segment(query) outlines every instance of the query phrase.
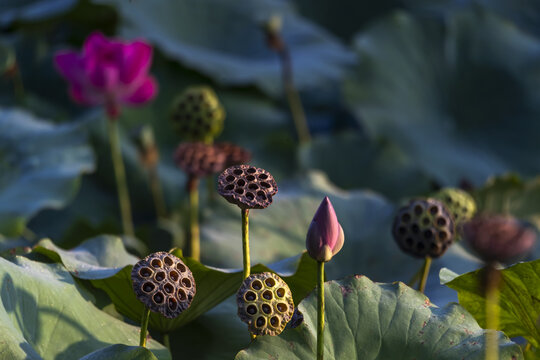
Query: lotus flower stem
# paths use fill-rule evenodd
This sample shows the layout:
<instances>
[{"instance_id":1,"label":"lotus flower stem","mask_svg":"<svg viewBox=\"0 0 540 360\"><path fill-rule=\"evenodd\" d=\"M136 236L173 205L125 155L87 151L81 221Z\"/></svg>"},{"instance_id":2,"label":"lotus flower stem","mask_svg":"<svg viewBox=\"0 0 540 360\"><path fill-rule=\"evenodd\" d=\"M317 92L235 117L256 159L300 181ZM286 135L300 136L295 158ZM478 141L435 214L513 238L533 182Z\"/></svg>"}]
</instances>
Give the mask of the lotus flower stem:
<instances>
[{"instance_id":1,"label":"lotus flower stem","mask_svg":"<svg viewBox=\"0 0 540 360\"><path fill-rule=\"evenodd\" d=\"M145 308L145 309L142 316L141 323L140 342L139 346L144 347L146 347L147 339L147 331L150 314L150 309L146 307Z\"/></svg>"},{"instance_id":2,"label":"lotus flower stem","mask_svg":"<svg viewBox=\"0 0 540 360\"><path fill-rule=\"evenodd\" d=\"M485 284L486 298L486 326L487 330L486 337L486 360L498 360L498 338L497 330L499 326L499 318L500 314L499 303L500 289L499 291L500 277L500 272L493 264L489 264L486 270L486 280Z\"/></svg>"},{"instance_id":3,"label":"lotus flower stem","mask_svg":"<svg viewBox=\"0 0 540 360\"><path fill-rule=\"evenodd\" d=\"M188 181L189 203L189 251L190 257L200 262L200 236L198 216L199 208L199 193L198 189L199 185L199 179L194 176L190 176Z\"/></svg>"},{"instance_id":4,"label":"lotus flower stem","mask_svg":"<svg viewBox=\"0 0 540 360\"><path fill-rule=\"evenodd\" d=\"M109 118L107 122L109 138L111 149L111 154L115 176L120 210L124 234L131 236L134 236L134 229L132 220L131 207L127 185L124 165L122 157L118 127L117 119L113 118Z\"/></svg>"},{"instance_id":5,"label":"lotus flower stem","mask_svg":"<svg viewBox=\"0 0 540 360\"><path fill-rule=\"evenodd\" d=\"M242 219L242 237L243 259L243 277L244 279L250 276L250 260L249 237L249 209L241 209Z\"/></svg>"},{"instance_id":6,"label":"lotus flower stem","mask_svg":"<svg viewBox=\"0 0 540 360\"><path fill-rule=\"evenodd\" d=\"M420 292L424 293L427 280L428 277L431 264L431 260L432 260L430 256L426 256L423 264L421 273L422 273L419 286L419 290Z\"/></svg>"},{"instance_id":7,"label":"lotus flower stem","mask_svg":"<svg viewBox=\"0 0 540 360\"><path fill-rule=\"evenodd\" d=\"M162 341L164 346L170 351L171 351L170 340L169 334L167 333L163 333L162 336Z\"/></svg>"},{"instance_id":8,"label":"lotus flower stem","mask_svg":"<svg viewBox=\"0 0 540 360\"><path fill-rule=\"evenodd\" d=\"M317 276L318 284L318 300L317 307L318 305L317 318L317 360L323 360L324 356L324 329L325 325L324 314L325 310L324 287L324 261L318 261L318 278Z\"/></svg>"},{"instance_id":9,"label":"lotus flower stem","mask_svg":"<svg viewBox=\"0 0 540 360\"><path fill-rule=\"evenodd\" d=\"M167 210L163 195L163 191L162 189L158 171L157 166L152 166L148 171L149 184L158 218L164 219L167 218Z\"/></svg>"}]
</instances>

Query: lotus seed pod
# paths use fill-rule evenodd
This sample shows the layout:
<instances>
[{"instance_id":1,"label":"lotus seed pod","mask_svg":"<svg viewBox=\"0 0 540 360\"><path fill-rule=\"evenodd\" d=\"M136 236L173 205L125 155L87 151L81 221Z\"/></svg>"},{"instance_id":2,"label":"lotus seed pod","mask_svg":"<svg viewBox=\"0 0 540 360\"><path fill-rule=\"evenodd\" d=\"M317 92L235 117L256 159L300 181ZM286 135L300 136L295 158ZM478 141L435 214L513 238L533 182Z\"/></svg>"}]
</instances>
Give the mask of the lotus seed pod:
<instances>
[{"instance_id":1,"label":"lotus seed pod","mask_svg":"<svg viewBox=\"0 0 540 360\"><path fill-rule=\"evenodd\" d=\"M191 271L178 257L166 252L156 252L148 256L134 265L131 275L134 292L139 300L152 311L157 312L168 318L175 318L190 306L196 292L196 285Z\"/></svg>"},{"instance_id":2,"label":"lotus seed pod","mask_svg":"<svg viewBox=\"0 0 540 360\"><path fill-rule=\"evenodd\" d=\"M248 150L244 148L231 143L221 142L214 145L217 149L219 151L225 154L226 159L225 162L225 167L228 167L236 165L245 164L251 160L251 154Z\"/></svg>"},{"instance_id":3,"label":"lotus seed pod","mask_svg":"<svg viewBox=\"0 0 540 360\"><path fill-rule=\"evenodd\" d=\"M454 222L452 217L446 208L440 201L433 199L420 199L413 200L407 205L401 208L395 218L392 231L394 239L403 251L413 256L422 258L429 256L433 258L437 258L444 254L453 241L455 236L455 229Z\"/></svg>"},{"instance_id":4,"label":"lotus seed pod","mask_svg":"<svg viewBox=\"0 0 540 360\"><path fill-rule=\"evenodd\" d=\"M258 335L279 335L283 330L292 317L294 312L294 305L291 292L288 286L280 277L273 273L265 272L266 273L253 274L246 278L237 293L238 315L243 322L247 323L249 331L253 334Z\"/></svg>"},{"instance_id":5,"label":"lotus seed pod","mask_svg":"<svg viewBox=\"0 0 540 360\"><path fill-rule=\"evenodd\" d=\"M218 192L229 202L237 205L243 209L261 209L265 208L271 204L274 196L278 190L276 182L270 173L263 169L247 165L236 165L228 168L222 172L218 178Z\"/></svg>"},{"instance_id":6,"label":"lotus seed pod","mask_svg":"<svg viewBox=\"0 0 540 360\"><path fill-rule=\"evenodd\" d=\"M220 171L224 166L226 158L224 154L218 151L214 146L199 142L195 142L193 143L182 143L177 148L174 155L174 160L177 166L183 170L188 174L197 177L204 177Z\"/></svg>"},{"instance_id":7,"label":"lotus seed pod","mask_svg":"<svg viewBox=\"0 0 540 360\"><path fill-rule=\"evenodd\" d=\"M530 227L526 226L514 217L499 215L490 216L484 215L475 218L464 224L463 228L464 236L467 242L478 255L486 262L509 262L526 254L532 248L536 241L536 232Z\"/></svg>"},{"instance_id":8,"label":"lotus seed pod","mask_svg":"<svg viewBox=\"0 0 540 360\"><path fill-rule=\"evenodd\" d=\"M203 141L212 140L220 134L223 128L223 124L225 117L225 111L218 99L216 94L210 87L204 86L196 86L187 89L175 100L171 117L174 129L181 137L190 141Z\"/></svg>"},{"instance_id":9,"label":"lotus seed pod","mask_svg":"<svg viewBox=\"0 0 540 360\"><path fill-rule=\"evenodd\" d=\"M455 224L458 226L471 219L476 212L476 204L471 195L464 191L456 188L445 188L434 194L433 198L441 201L447 208L454 219Z\"/></svg>"}]
</instances>

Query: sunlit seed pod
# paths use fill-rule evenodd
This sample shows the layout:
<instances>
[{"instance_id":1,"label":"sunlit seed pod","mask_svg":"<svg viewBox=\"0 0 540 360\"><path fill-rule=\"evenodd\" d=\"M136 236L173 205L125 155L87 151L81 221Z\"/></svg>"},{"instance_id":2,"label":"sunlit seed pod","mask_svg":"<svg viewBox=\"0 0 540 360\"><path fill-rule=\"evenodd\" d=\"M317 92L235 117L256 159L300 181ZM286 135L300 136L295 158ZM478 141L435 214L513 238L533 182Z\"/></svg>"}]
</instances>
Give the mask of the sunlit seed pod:
<instances>
[{"instance_id":1,"label":"sunlit seed pod","mask_svg":"<svg viewBox=\"0 0 540 360\"><path fill-rule=\"evenodd\" d=\"M174 155L174 160L176 165L190 175L200 178L216 173L222 170L225 164L226 156L217 150L211 145L200 142L189 142L180 144L177 148Z\"/></svg>"},{"instance_id":2,"label":"sunlit seed pod","mask_svg":"<svg viewBox=\"0 0 540 360\"><path fill-rule=\"evenodd\" d=\"M498 215L483 215L474 218L470 221L464 224L463 229L464 237L468 245L486 262L511 262L518 259L528 253L536 243L537 235L536 231L530 226L524 224L512 216Z\"/></svg>"},{"instance_id":3,"label":"sunlit seed pod","mask_svg":"<svg viewBox=\"0 0 540 360\"><path fill-rule=\"evenodd\" d=\"M223 171L218 178L218 192L229 202L237 205L243 209L262 209L268 207L273 201L273 197L278 191L277 185L271 174L265 170L248 165L238 165L227 168Z\"/></svg>"},{"instance_id":4,"label":"sunlit seed pod","mask_svg":"<svg viewBox=\"0 0 540 360\"><path fill-rule=\"evenodd\" d=\"M210 87L204 86L195 86L187 89L175 99L172 107L171 118L174 130L184 139L191 141L204 141L215 138L222 132L225 115L225 111L215 93Z\"/></svg>"},{"instance_id":5,"label":"sunlit seed pod","mask_svg":"<svg viewBox=\"0 0 540 360\"><path fill-rule=\"evenodd\" d=\"M443 203L452 215L456 226L460 226L465 222L473 218L476 212L476 204L472 196L460 189L454 188L444 188L433 195L433 197Z\"/></svg>"},{"instance_id":6,"label":"sunlit seed pod","mask_svg":"<svg viewBox=\"0 0 540 360\"><path fill-rule=\"evenodd\" d=\"M188 267L178 257L166 252L157 252L150 255L136 263L133 268L131 274L133 289L138 299L147 307L151 310L159 313L168 318L175 318L188 308L191 304L196 292L195 282L192 274Z\"/></svg>"},{"instance_id":7,"label":"sunlit seed pod","mask_svg":"<svg viewBox=\"0 0 540 360\"><path fill-rule=\"evenodd\" d=\"M448 248L453 242L455 235L455 231L454 220L442 202L434 199L417 199L409 202L409 204L401 208L398 212L393 223L392 232L394 239L402 251L416 257L423 258L427 256L434 258L440 257Z\"/></svg>"},{"instance_id":8,"label":"sunlit seed pod","mask_svg":"<svg viewBox=\"0 0 540 360\"><path fill-rule=\"evenodd\" d=\"M291 292L288 286L280 277L273 273L265 272L266 273L253 274L246 278L237 293L238 315L242 321L246 323L250 332L255 335L279 335L283 330L292 317L294 312L294 305Z\"/></svg>"}]
</instances>

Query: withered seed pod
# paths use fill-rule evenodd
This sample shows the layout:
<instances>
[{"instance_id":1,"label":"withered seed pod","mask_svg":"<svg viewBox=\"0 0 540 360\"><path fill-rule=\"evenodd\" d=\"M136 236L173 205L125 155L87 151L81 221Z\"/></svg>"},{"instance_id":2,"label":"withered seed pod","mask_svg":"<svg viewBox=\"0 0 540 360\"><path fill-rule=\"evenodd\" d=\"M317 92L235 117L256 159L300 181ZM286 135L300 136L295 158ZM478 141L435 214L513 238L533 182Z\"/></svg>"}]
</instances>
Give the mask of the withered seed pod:
<instances>
[{"instance_id":1,"label":"withered seed pod","mask_svg":"<svg viewBox=\"0 0 540 360\"><path fill-rule=\"evenodd\" d=\"M427 256L434 258L440 257L453 242L455 235L455 228L453 219L446 208L440 201L432 199L420 199L413 200L407 205L401 208L395 218L392 231L394 239L403 251L413 256L423 258Z\"/></svg>"},{"instance_id":2,"label":"withered seed pod","mask_svg":"<svg viewBox=\"0 0 540 360\"><path fill-rule=\"evenodd\" d=\"M174 155L174 160L177 166L183 170L188 174L197 177L204 177L220 171L224 166L226 158L224 154L212 146L201 142L188 142L184 143L181 143L177 148Z\"/></svg>"},{"instance_id":3,"label":"withered seed pod","mask_svg":"<svg viewBox=\"0 0 540 360\"><path fill-rule=\"evenodd\" d=\"M172 123L175 130L181 137L190 141L203 141L207 139L213 139L221 133L225 116L225 111L223 107L220 103L215 93L210 87L204 86L195 86L187 89L175 100L171 116Z\"/></svg>"},{"instance_id":4,"label":"withered seed pod","mask_svg":"<svg viewBox=\"0 0 540 360\"><path fill-rule=\"evenodd\" d=\"M245 279L237 293L238 315L243 322L247 323L249 331L255 335L279 335L283 330L292 317L294 312L294 305L291 292L288 286L280 277L273 273L265 272L266 273L253 274Z\"/></svg>"},{"instance_id":5,"label":"withered seed pod","mask_svg":"<svg viewBox=\"0 0 540 360\"><path fill-rule=\"evenodd\" d=\"M526 226L514 217L501 215L496 215L490 216L485 215L474 218L465 224L463 228L464 236L467 242L482 259L487 262L506 262L514 260L530 251L536 241L536 232L530 227Z\"/></svg>"},{"instance_id":6,"label":"withered seed pod","mask_svg":"<svg viewBox=\"0 0 540 360\"><path fill-rule=\"evenodd\" d=\"M278 190L276 182L270 173L263 169L247 165L236 165L228 168L222 172L218 178L218 192L229 202L237 205L242 209L261 209L265 208L271 204L274 196Z\"/></svg>"},{"instance_id":7,"label":"withered seed pod","mask_svg":"<svg viewBox=\"0 0 540 360\"><path fill-rule=\"evenodd\" d=\"M151 254L134 265L131 275L134 292L136 293L137 298L151 310L159 313L168 318L175 318L190 306L196 292L196 285L191 271L178 257L166 252L158 252Z\"/></svg>"},{"instance_id":8,"label":"withered seed pod","mask_svg":"<svg viewBox=\"0 0 540 360\"><path fill-rule=\"evenodd\" d=\"M218 151L224 153L226 158L225 163L225 167L228 167L236 165L245 164L251 160L251 154L248 150L244 148L231 143L225 142L220 142L214 144Z\"/></svg>"}]
</instances>

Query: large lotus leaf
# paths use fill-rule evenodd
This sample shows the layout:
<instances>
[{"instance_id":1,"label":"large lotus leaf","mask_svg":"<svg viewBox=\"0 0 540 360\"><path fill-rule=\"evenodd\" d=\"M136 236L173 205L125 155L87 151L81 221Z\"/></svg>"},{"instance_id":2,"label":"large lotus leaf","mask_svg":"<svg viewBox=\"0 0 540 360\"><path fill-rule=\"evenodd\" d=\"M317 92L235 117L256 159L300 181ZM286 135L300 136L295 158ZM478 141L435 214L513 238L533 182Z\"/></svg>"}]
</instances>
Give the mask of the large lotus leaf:
<instances>
[{"instance_id":1,"label":"large lotus leaf","mask_svg":"<svg viewBox=\"0 0 540 360\"><path fill-rule=\"evenodd\" d=\"M0 257L0 276L1 280L0 301L0 352L2 358L17 359L71 359L78 358L108 345L118 343L137 346L139 339L139 329L114 318L95 307L86 294L81 292L72 277L61 265L39 263L17 256L12 263ZM170 355L164 347L152 340L148 345L160 359L170 359Z\"/></svg>"},{"instance_id":2,"label":"large lotus leaf","mask_svg":"<svg viewBox=\"0 0 540 360\"><path fill-rule=\"evenodd\" d=\"M0 109L0 233L7 235L15 235L21 233L26 221L37 212L45 208L61 208L72 198L78 189L81 173L91 172L94 168L94 160L92 152L86 141L85 132L80 123L54 125L43 120L38 119L26 112L19 110Z\"/></svg>"},{"instance_id":3,"label":"large lotus leaf","mask_svg":"<svg viewBox=\"0 0 540 360\"><path fill-rule=\"evenodd\" d=\"M157 360L153 353L146 348L142 347L132 346L128 346L120 344L116 344L110 346L103 349L98 350L87 355L81 358L80 360L108 360L112 359L119 360Z\"/></svg>"},{"instance_id":4,"label":"large lotus leaf","mask_svg":"<svg viewBox=\"0 0 540 360\"><path fill-rule=\"evenodd\" d=\"M76 4L77 0L3 0L0 3L0 25L5 26L17 21L34 21L44 19L64 12L68 10Z\"/></svg>"},{"instance_id":5,"label":"large lotus leaf","mask_svg":"<svg viewBox=\"0 0 540 360\"><path fill-rule=\"evenodd\" d=\"M127 253L120 239L113 237L104 236L88 240L76 248L68 251L60 249L49 240L42 240L33 251L47 256L55 261L62 262L66 268L73 276L83 279L91 280L95 286L104 290L109 296L120 313L136 321L141 318L144 306L136 297L132 288L131 275L132 265L139 259ZM184 258L180 251L176 250L172 253L183 259L186 264L192 271L197 285L197 293L190 308L177 318L172 321L152 312L150 319L150 327L161 332L169 332L181 327L209 310L237 291L242 279L242 270L225 270L208 267L190 258ZM252 272L274 271L279 273L289 285L294 293L294 299L296 304L311 291L315 285L316 262L305 253L301 256L296 256L275 264L271 268L261 265L257 265L252 268ZM296 270L293 274L292 269Z\"/></svg>"},{"instance_id":6,"label":"large lotus leaf","mask_svg":"<svg viewBox=\"0 0 540 360\"><path fill-rule=\"evenodd\" d=\"M427 360L484 359L485 330L481 329L471 315L458 304L450 304L443 308L439 308L431 304L428 298L401 283L385 284L374 283L366 277L357 276L325 283L325 358L334 359L380 359L413 358ZM317 296L315 291L301 303L299 309L304 313L304 322L296 329L287 329L279 336L274 337L266 336L257 338L247 349L242 351L236 356L236 360L272 358L301 359L314 359L316 354L317 312ZM523 359L521 348L500 332L499 336L500 360Z\"/></svg>"},{"instance_id":7,"label":"large lotus leaf","mask_svg":"<svg viewBox=\"0 0 540 360\"><path fill-rule=\"evenodd\" d=\"M487 11L479 10L452 13L444 22L427 18L418 18L399 12L375 24L356 38L355 45L360 63L345 85L348 102L372 137L387 139L394 142L428 174L433 175L441 184L455 184L464 177L476 184L482 184L488 176L511 169L533 174L540 170L540 165L534 158L537 148L538 119L540 111L536 88L540 49L540 42Z\"/></svg>"},{"instance_id":8,"label":"large lotus leaf","mask_svg":"<svg viewBox=\"0 0 540 360\"><path fill-rule=\"evenodd\" d=\"M296 86L302 89L325 87L341 78L343 66L352 62L353 56L343 45L326 32L296 15L285 1L265 0L223 0L165 0L157 2L127 2L120 0L94 0L94 2L116 5L122 17L122 35L128 38L143 36L157 46L166 54L224 84L247 85L255 84L271 94L281 94L282 88L278 56L267 47L262 24L276 14L283 16L283 37L291 50Z\"/></svg>"},{"instance_id":9,"label":"large lotus leaf","mask_svg":"<svg viewBox=\"0 0 540 360\"><path fill-rule=\"evenodd\" d=\"M538 305L540 300L540 259L531 262L519 263L501 271L502 277L500 291L500 330L504 331L508 336L513 337L521 336L528 340L534 347L538 348L540 344L540 330L538 324L540 317L540 309ZM482 280L483 270L479 270L458 276L458 275L444 268L441 272L441 281L451 288L457 291L460 304L466 308L475 318L481 326L486 326L485 307L485 294L482 290Z\"/></svg>"}]
</instances>

